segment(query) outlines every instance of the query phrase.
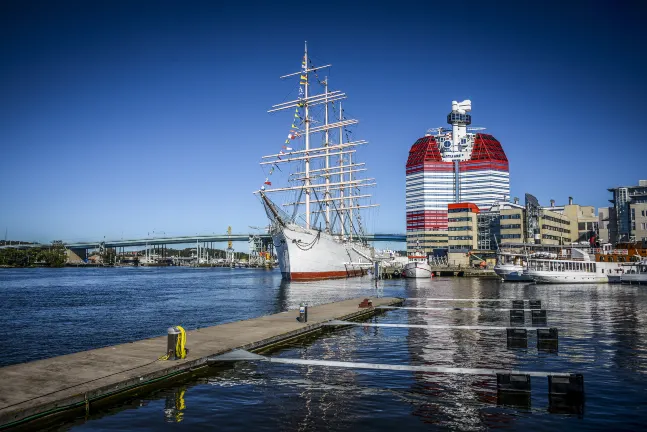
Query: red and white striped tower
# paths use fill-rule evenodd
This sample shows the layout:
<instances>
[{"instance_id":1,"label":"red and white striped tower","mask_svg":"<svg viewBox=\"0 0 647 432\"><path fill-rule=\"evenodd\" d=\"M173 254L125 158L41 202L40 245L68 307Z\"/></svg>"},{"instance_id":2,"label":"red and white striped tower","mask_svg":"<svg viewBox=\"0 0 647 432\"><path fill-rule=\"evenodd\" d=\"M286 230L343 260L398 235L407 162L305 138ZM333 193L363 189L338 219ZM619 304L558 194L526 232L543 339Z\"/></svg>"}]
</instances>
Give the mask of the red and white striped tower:
<instances>
[{"instance_id":1,"label":"red and white striped tower","mask_svg":"<svg viewBox=\"0 0 647 432\"><path fill-rule=\"evenodd\" d=\"M407 245L408 249L415 249L417 242L428 252L435 248L447 248L447 209L449 203L470 202L475 204L480 208L486 208L500 201L508 199L510 195L509 182L509 163L499 141L491 135L482 133L483 128L470 128L471 120L471 101L467 100L462 102L452 101L452 110L447 117L448 123L452 125L452 129L440 128L431 130L423 137L417 140L410 149L406 167L406 189Z\"/></svg>"}]
</instances>

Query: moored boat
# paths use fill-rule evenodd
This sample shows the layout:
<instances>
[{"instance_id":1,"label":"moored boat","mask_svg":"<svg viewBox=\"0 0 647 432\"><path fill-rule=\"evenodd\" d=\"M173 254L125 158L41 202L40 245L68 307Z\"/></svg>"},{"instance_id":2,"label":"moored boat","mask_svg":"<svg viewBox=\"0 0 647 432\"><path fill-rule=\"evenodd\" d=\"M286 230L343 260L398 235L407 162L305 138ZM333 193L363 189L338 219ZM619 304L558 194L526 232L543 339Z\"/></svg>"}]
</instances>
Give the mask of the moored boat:
<instances>
[{"instance_id":1,"label":"moored boat","mask_svg":"<svg viewBox=\"0 0 647 432\"><path fill-rule=\"evenodd\" d=\"M494 268L495 273L504 281L533 281L532 278L524 273L526 262L524 253L517 253L509 251L499 251L497 254L497 262Z\"/></svg>"},{"instance_id":2,"label":"moored boat","mask_svg":"<svg viewBox=\"0 0 647 432\"><path fill-rule=\"evenodd\" d=\"M597 262L593 260L591 254L583 249L575 248L570 249L565 249L561 252L570 252L570 255L566 255L560 254L560 256L539 258L535 256L531 257L528 261L528 266L524 273L538 283L570 284L577 283L609 283L608 275L612 273L617 266L616 264L604 262Z\"/></svg>"},{"instance_id":3,"label":"moored boat","mask_svg":"<svg viewBox=\"0 0 647 432\"><path fill-rule=\"evenodd\" d=\"M428 262L426 256L422 250L417 250L411 255L409 255L409 261L404 267L402 272L402 276L409 278L432 278L432 272L431 267Z\"/></svg>"},{"instance_id":4,"label":"moored boat","mask_svg":"<svg viewBox=\"0 0 647 432\"><path fill-rule=\"evenodd\" d=\"M625 266L625 270L620 276L620 282L624 284L647 284L647 259L644 259L639 262L635 262L629 265Z\"/></svg>"}]
</instances>

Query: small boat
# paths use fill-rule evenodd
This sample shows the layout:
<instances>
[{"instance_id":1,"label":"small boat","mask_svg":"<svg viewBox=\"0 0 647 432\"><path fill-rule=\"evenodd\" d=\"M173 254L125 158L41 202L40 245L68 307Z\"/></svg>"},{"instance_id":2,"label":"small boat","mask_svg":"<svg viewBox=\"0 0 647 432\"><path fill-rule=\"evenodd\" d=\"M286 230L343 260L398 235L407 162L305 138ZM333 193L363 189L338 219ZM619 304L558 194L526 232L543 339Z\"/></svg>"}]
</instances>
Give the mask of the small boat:
<instances>
[{"instance_id":1,"label":"small boat","mask_svg":"<svg viewBox=\"0 0 647 432\"><path fill-rule=\"evenodd\" d=\"M625 266L625 270L623 274L620 275L620 282L626 284L647 284L647 259L641 260L643 261L633 263L630 265Z\"/></svg>"},{"instance_id":2,"label":"small boat","mask_svg":"<svg viewBox=\"0 0 647 432\"><path fill-rule=\"evenodd\" d=\"M432 272L431 267L428 263L426 256L422 250L416 250L413 255L408 256L409 261L404 267L402 272L402 276L409 278L432 278Z\"/></svg>"},{"instance_id":3,"label":"small boat","mask_svg":"<svg viewBox=\"0 0 647 432\"><path fill-rule=\"evenodd\" d=\"M524 259L525 255L521 253L517 253L509 251L499 251L497 255L497 263L494 268L495 273L504 281L528 281L532 282L534 280L529 276L523 273L526 263Z\"/></svg>"}]
</instances>

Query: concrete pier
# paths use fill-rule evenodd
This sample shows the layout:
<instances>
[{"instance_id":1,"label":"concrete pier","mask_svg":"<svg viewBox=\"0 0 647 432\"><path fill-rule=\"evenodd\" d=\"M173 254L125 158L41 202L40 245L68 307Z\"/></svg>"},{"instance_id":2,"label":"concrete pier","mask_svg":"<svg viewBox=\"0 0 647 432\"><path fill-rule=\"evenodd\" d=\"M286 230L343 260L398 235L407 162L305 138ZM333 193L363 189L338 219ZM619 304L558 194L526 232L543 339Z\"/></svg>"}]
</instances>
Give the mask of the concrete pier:
<instances>
[{"instance_id":1,"label":"concrete pier","mask_svg":"<svg viewBox=\"0 0 647 432\"><path fill-rule=\"evenodd\" d=\"M308 323L297 322L298 310L193 330L187 330L187 347L189 351L187 359L172 361L157 360L167 352L167 336L159 337L0 368L0 382L4 385L0 394L0 429L23 424L28 421L69 414L75 409L90 412L93 404L110 399L115 400L129 393L166 380L189 374L207 365L207 358L238 348L248 350L258 349L283 342L322 329L325 323L332 320L351 320L375 314L378 306L390 306L401 303L403 299L391 298L372 298L373 308L359 308L362 298L308 307ZM183 324L169 322L168 326Z\"/></svg>"}]
</instances>

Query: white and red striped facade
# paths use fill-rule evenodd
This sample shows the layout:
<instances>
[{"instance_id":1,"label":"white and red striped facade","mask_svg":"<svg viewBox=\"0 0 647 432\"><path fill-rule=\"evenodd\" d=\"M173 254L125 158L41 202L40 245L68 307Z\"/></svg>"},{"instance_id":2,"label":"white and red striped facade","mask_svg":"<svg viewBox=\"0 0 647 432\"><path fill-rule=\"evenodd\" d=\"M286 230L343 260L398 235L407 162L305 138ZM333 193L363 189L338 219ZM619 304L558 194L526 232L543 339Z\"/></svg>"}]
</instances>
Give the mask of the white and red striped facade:
<instances>
[{"instance_id":1,"label":"white and red striped facade","mask_svg":"<svg viewBox=\"0 0 647 432\"><path fill-rule=\"evenodd\" d=\"M467 127L471 122L471 116L465 112L471 110L471 102L466 101L459 104L454 102L452 111L448 116L448 121L452 126L452 130L440 129L417 140L410 149L406 167L406 189L407 245L409 250L418 246L429 252L432 248L447 247L448 215L447 211L449 203L470 202L475 204L480 208L487 208L496 203L509 197L509 167L507 158L499 141L491 135L478 132L474 133L468 131Z\"/></svg>"}]
</instances>

